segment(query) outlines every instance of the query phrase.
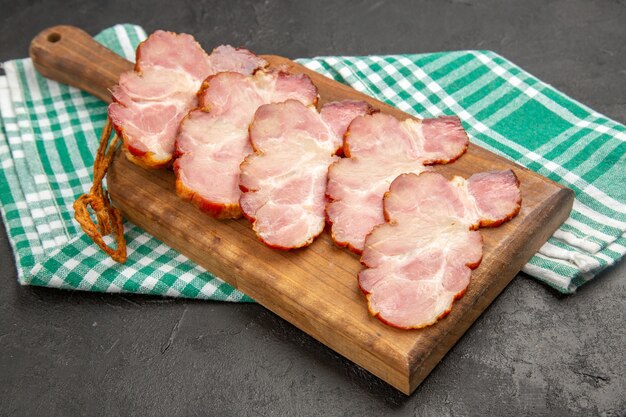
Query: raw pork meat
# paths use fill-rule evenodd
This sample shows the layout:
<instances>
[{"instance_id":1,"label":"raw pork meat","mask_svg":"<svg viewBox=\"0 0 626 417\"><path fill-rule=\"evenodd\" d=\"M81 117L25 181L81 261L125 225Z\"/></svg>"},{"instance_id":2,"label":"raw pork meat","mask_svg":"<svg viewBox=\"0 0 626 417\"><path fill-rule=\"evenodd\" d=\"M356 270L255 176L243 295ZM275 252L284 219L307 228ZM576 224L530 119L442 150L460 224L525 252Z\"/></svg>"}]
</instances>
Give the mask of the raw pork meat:
<instances>
[{"instance_id":1,"label":"raw pork meat","mask_svg":"<svg viewBox=\"0 0 626 417\"><path fill-rule=\"evenodd\" d=\"M344 134L349 124L355 117L373 112L372 108L364 101L346 101L329 103L323 106L320 113L313 107L308 107L295 100L289 100L285 102L263 105L258 109L250 129L250 140L255 152L249 155L241 165L240 187L243 193L239 202L244 215L250 220L259 239L272 248L289 249L307 246L323 231L325 224L325 214L327 174L329 165L337 159L336 153L342 147Z\"/></svg>"},{"instance_id":2,"label":"raw pork meat","mask_svg":"<svg viewBox=\"0 0 626 417\"><path fill-rule=\"evenodd\" d=\"M521 206L521 196L518 179L511 169L474 174L466 180L458 176L449 181L439 174L432 172L426 172L419 175L404 174L395 179L384 199L384 211L386 222L375 227L366 238L361 261L366 268L359 273L359 285L366 295L370 312L384 322L395 327L408 329L429 326L449 313L453 302L463 295L470 281L471 270L479 266L482 259L482 237L476 229L487 226L497 226L517 215Z\"/></svg>"},{"instance_id":3,"label":"raw pork meat","mask_svg":"<svg viewBox=\"0 0 626 417\"><path fill-rule=\"evenodd\" d=\"M330 167L327 194L331 201L327 206L327 217L332 226L331 232L333 240L341 246L346 246L356 253L362 253L365 237L375 225L384 222L382 200L384 194L393 180L399 175L405 173L413 173L418 174L429 169L427 165L452 162L458 158L466 151L468 144L468 137L457 117L447 116L419 121L408 119L402 122L392 116L384 114L375 114L357 118L351 123L345 137L344 152L348 158L340 159Z\"/></svg>"},{"instance_id":4,"label":"raw pork meat","mask_svg":"<svg viewBox=\"0 0 626 417\"><path fill-rule=\"evenodd\" d=\"M237 218L242 215L239 202L241 192L239 187L240 165L246 156L253 151L249 139L248 129L258 108L262 105L292 99L299 101L306 106L314 105L317 101L317 90L308 76L301 74L291 74L273 69L272 71L257 71L252 77L232 72L223 72L207 78L199 94L199 108L190 112L182 122L176 142L176 151L179 156L174 165L177 178L176 184L177 192L182 198L190 200L208 214L217 218Z\"/></svg>"},{"instance_id":5,"label":"raw pork meat","mask_svg":"<svg viewBox=\"0 0 626 417\"><path fill-rule=\"evenodd\" d=\"M181 119L193 108L197 106L197 92L207 76L224 71L233 71L245 74L251 74L257 69L267 66L267 62L245 49L237 49L230 46L218 46L209 56L191 35L160 31L155 32L137 47L137 58L134 70L121 75L118 85L112 89L113 102L109 107L109 115L118 134L123 140L123 149L130 160L144 167L161 168L170 164L174 151L174 142Z\"/></svg>"}]
</instances>

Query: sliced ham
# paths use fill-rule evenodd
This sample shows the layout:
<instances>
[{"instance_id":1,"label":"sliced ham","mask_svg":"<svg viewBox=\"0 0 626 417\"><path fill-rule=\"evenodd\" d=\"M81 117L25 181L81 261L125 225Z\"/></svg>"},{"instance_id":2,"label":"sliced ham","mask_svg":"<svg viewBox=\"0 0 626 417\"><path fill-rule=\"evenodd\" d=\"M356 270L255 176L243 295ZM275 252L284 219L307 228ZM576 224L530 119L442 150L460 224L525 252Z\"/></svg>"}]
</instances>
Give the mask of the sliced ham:
<instances>
[{"instance_id":1,"label":"sliced ham","mask_svg":"<svg viewBox=\"0 0 626 417\"><path fill-rule=\"evenodd\" d=\"M361 261L366 268L359 273L359 285L367 297L370 313L393 327L409 329L429 326L449 313L454 300L463 295L470 281L471 271L480 265L482 257L482 237L476 229L481 226L496 226L516 216L521 206L521 195L517 178L511 170L477 173L466 180L458 176L449 181L439 174L432 172L425 172L419 175L404 174L395 179L384 199L384 210L386 222L375 227L366 239Z\"/></svg>"},{"instance_id":2,"label":"sliced ham","mask_svg":"<svg viewBox=\"0 0 626 417\"><path fill-rule=\"evenodd\" d=\"M413 173L418 174L429 169L427 165L452 162L458 158L466 151L468 144L468 137L457 117L447 116L419 121L408 119L402 122L392 116L384 114L375 114L356 118L350 125L344 141L344 153L348 157L337 161L330 167L327 191L330 202L327 206L327 217L332 226L331 232L333 240L359 254L363 250L365 237L374 226L383 222L382 198L392 181L399 175L405 173Z\"/></svg>"},{"instance_id":3,"label":"sliced ham","mask_svg":"<svg viewBox=\"0 0 626 417\"><path fill-rule=\"evenodd\" d=\"M295 100L289 100L283 103L266 104L258 108L250 128L250 140L255 152L249 155L241 165L240 187L243 192L240 201L242 212L253 224L253 228L260 240L272 248L291 249L307 246L323 231L325 224L325 195L328 166L337 159L336 153L342 146L342 138L350 122L356 117L373 111L364 101L347 101L328 103L319 112L312 106L306 106Z\"/></svg>"},{"instance_id":4,"label":"sliced ham","mask_svg":"<svg viewBox=\"0 0 626 417\"><path fill-rule=\"evenodd\" d=\"M137 58L134 70L121 75L118 85L112 88L113 103L109 107L109 115L117 132L123 140L123 147L129 160L146 167L157 168L167 166L171 161L174 150L174 142L181 119L193 108L197 106L197 92L207 76L224 71L233 71L245 74L252 74L256 69L267 66L267 62L245 49L237 49L230 46L218 46L209 56L191 35L160 31L155 32L137 47Z\"/></svg>"},{"instance_id":5,"label":"sliced ham","mask_svg":"<svg viewBox=\"0 0 626 417\"><path fill-rule=\"evenodd\" d=\"M204 211L216 218L236 218L242 215L239 203L241 192L239 187L240 165L246 156L253 151L249 140L248 129L258 108L265 104L282 102L291 99L301 102L305 106L314 105L317 101L317 90L308 76L301 74L291 74L280 71L257 71L252 77L232 72L223 72L208 78L205 82L199 95L199 108L190 112L181 124L179 134L176 141L176 149L179 156L174 165L177 178L176 183L177 193L185 199L190 200Z\"/></svg>"}]
</instances>

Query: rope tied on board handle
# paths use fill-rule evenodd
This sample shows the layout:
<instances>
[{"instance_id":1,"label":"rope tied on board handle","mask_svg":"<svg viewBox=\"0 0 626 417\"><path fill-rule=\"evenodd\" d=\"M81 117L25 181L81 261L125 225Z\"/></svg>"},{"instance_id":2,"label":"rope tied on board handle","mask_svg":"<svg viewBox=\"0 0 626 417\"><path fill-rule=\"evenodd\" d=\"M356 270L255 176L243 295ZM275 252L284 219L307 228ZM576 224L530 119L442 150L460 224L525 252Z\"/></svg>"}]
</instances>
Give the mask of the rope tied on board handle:
<instances>
[{"instance_id":1,"label":"rope tied on board handle","mask_svg":"<svg viewBox=\"0 0 626 417\"><path fill-rule=\"evenodd\" d=\"M89 193L81 196L74 202L75 218L88 237L117 262L123 263L127 260L126 243L124 236L122 215L118 208L112 207L107 190L103 190L103 181L120 140L116 133L109 143L112 130L111 121L108 117L101 135L99 147L94 162L94 181ZM118 248L114 249L104 241L104 236L109 235L113 233ZM93 211L98 223L94 223L89 210L89 206Z\"/></svg>"}]
</instances>

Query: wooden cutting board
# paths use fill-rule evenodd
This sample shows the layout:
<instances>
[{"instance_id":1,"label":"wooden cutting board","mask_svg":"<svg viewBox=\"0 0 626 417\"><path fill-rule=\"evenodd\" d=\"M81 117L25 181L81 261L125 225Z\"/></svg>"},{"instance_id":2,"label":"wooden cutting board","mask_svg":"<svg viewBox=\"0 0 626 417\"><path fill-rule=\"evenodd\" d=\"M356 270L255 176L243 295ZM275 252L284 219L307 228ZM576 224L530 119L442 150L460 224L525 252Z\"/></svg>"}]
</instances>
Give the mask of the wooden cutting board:
<instances>
[{"instance_id":1,"label":"wooden cutting board","mask_svg":"<svg viewBox=\"0 0 626 417\"><path fill-rule=\"evenodd\" d=\"M528 260L567 217L573 204L572 191L475 145L470 145L468 153L451 165L436 165L436 170L447 176L458 175L465 177L480 171L510 168L519 176L523 199L522 210L515 219L498 228L480 230L484 240L484 258L479 268L474 271L467 293L455 303L450 314L433 326L419 330L403 331L386 326L368 314L365 298L358 288L356 276L361 267L357 256L334 245L326 232L308 248L287 252L272 250L257 240L247 220L217 221L175 196L173 172L165 170L145 170L131 163L119 151L108 174L108 189L113 200L127 218L318 340L407 394L412 393L445 354L506 286ZM43 31L31 43L30 54L36 67L44 76L78 87L108 102L111 98L108 89L117 83L119 75L134 65L96 43L85 31L69 26L58 26ZM292 72L309 74L320 91L321 103L348 98L365 100L385 113L404 120L410 115L307 69L287 59L275 56L263 56L273 65L287 65Z\"/></svg>"}]
</instances>

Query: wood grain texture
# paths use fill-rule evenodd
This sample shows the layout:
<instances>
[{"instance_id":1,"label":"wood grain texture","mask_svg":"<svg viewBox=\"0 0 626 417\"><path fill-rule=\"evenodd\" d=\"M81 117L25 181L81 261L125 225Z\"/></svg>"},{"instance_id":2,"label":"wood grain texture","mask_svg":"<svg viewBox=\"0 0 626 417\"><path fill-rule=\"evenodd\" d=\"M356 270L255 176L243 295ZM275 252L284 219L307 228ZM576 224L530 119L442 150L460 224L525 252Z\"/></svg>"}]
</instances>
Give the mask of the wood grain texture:
<instances>
[{"instance_id":1,"label":"wood grain texture","mask_svg":"<svg viewBox=\"0 0 626 417\"><path fill-rule=\"evenodd\" d=\"M436 165L434 169L448 177L455 175L467 177L479 171L512 168L520 180L523 200L521 212L515 219L498 228L481 230L484 242L483 262L474 272L466 294L455 303L450 315L427 329L405 331L388 327L369 315L364 297L358 288L356 276L361 267L357 256L334 245L326 232L308 248L287 252L273 250L258 242L247 220L217 221L203 214L191 204L180 200L175 194L173 172L163 170L146 170L131 163L118 151L108 175L108 186L112 199L128 219L253 298L263 305L328 346L407 394L411 393L562 222L567 218L573 203L573 193L568 189L475 145L470 145L467 154L451 165ZM69 65L56 54L64 49L50 50L36 37L39 46L33 57L38 68L44 68L48 75L89 91L108 101L106 93L115 81L113 76L98 76L100 65L104 75L113 69L132 68L132 64L119 64L119 58L107 50L98 52L100 61L87 63L90 67L88 71L73 73L83 57L71 53ZM275 56L264 56L273 66L284 65L292 71L308 74L317 86L321 97L320 103L348 98L365 100L382 111L402 119L410 116L394 108L307 69L287 59ZM92 39L81 34L79 51L95 48ZM63 37L52 47L57 47L68 38Z\"/></svg>"},{"instance_id":2,"label":"wood grain texture","mask_svg":"<svg viewBox=\"0 0 626 417\"><path fill-rule=\"evenodd\" d=\"M134 64L128 61L97 42L87 33L76 27L65 25L60 25L43 30L31 42L29 52L35 67L43 76L81 89L107 102L111 102L110 88L117 84L120 74L133 68Z\"/></svg>"}]
</instances>

